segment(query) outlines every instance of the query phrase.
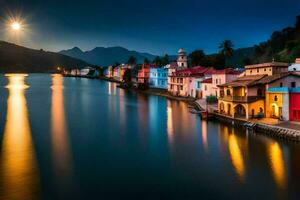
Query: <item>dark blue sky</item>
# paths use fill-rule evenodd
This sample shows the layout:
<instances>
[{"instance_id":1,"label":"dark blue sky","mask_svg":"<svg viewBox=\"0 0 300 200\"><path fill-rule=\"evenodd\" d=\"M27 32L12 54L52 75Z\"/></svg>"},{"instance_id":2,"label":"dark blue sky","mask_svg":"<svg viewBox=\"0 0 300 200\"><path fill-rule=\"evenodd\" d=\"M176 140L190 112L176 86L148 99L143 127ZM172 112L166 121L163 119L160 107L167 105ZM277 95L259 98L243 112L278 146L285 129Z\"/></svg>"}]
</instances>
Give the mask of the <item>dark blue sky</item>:
<instances>
[{"instance_id":1,"label":"dark blue sky","mask_svg":"<svg viewBox=\"0 0 300 200\"><path fill-rule=\"evenodd\" d=\"M51 0L53 1L0 0L0 16L3 20L9 15L21 14L26 20L28 32L20 44L32 47L56 51L77 46L84 50L88 50L98 46L122 46L129 49L158 54L175 54L178 48L183 47L189 51L201 48L207 53L215 53L220 42L225 39L231 39L234 43L236 48L251 46L262 41L267 40L272 32L294 24L296 15L300 15L300 0L294 0L209 0L205 1L199 0L154 0L150 1L140 0L103 0L93 1L87 0L78 2L74 0L65 1ZM1 39L7 39L2 30Z\"/></svg>"}]
</instances>

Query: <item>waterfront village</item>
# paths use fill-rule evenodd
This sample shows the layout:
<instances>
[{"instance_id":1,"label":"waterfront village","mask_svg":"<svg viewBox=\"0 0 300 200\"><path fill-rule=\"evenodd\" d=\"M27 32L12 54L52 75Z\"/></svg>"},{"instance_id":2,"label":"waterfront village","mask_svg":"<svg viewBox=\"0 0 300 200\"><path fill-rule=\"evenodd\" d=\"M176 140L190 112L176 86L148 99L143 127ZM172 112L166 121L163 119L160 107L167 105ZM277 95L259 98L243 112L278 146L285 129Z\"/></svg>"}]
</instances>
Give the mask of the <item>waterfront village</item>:
<instances>
[{"instance_id":1,"label":"waterfront village","mask_svg":"<svg viewBox=\"0 0 300 200\"><path fill-rule=\"evenodd\" d=\"M232 123L237 122L249 123L252 125L259 123L269 125L287 124L285 129L299 129L300 125L300 58L295 60L295 63L290 64L286 63L273 61L266 63L247 65L243 69L229 68L218 70L211 67L196 66L189 69L187 55L185 51L182 47L178 52L177 60L164 66L157 66L150 64L142 64L138 69L136 73L132 73L134 66L128 64L124 64L103 68L102 74L91 68L78 69L74 69L70 71L64 71L64 75L77 76L86 76L92 72L96 77L101 76L107 80L122 83L126 82L125 78L126 70L130 69L131 73L130 77L135 88L148 88L160 91L167 96L180 99L191 100L201 109L206 111L207 115L212 114L220 119L226 120Z\"/></svg>"}]
</instances>

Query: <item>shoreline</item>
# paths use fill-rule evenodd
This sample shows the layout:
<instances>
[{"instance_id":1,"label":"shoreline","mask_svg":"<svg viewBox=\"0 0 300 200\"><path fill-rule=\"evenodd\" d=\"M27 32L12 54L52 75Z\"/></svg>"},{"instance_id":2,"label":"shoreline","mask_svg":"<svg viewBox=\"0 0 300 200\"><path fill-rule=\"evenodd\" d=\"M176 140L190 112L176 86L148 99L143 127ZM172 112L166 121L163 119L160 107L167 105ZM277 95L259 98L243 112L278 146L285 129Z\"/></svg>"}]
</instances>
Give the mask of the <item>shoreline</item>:
<instances>
[{"instance_id":1,"label":"shoreline","mask_svg":"<svg viewBox=\"0 0 300 200\"><path fill-rule=\"evenodd\" d=\"M293 129L277 126L279 125L272 125L260 122L255 123L247 120L232 118L216 113L212 112L209 114L212 114L214 119L218 120L220 122L225 123L234 127L244 127L254 133L251 134L258 134L265 135L279 139L284 139L289 141L293 141L300 142L300 130ZM130 90L139 93L164 97L168 99L187 102L193 106L197 110L201 109L206 110L197 103L195 98L177 97L171 95L164 89L150 88L146 90L140 90L131 88L127 90ZM114 78L98 77L96 78L84 76L77 76L69 75L65 77L85 78L102 80L117 83L122 83L121 81L113 79ZM247 128L247 123L249 125ZM120 88L123 89L125 88Z\"/></svg>"}]
</instances>

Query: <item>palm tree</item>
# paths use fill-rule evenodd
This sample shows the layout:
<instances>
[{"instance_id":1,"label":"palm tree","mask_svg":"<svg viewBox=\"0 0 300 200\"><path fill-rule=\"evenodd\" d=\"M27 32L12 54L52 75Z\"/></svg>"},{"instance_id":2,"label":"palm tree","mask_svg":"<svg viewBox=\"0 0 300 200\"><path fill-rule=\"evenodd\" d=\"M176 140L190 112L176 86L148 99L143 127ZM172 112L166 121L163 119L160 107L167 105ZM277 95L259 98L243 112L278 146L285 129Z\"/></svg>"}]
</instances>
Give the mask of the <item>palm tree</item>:
<instances>
[{"instance_id":1,"label":"palm tree","mask_svg":"<svg viewBox=\"0 0 300 200\"><path fill-rule=\"evenodd\" d=\"M234 52L233 48L234 46L231 40L225 40L220 44L219 48L220 50L220 54L222 54L225 58L229 58L233 56L233 50Z\"/></svg>"}]
</instances>

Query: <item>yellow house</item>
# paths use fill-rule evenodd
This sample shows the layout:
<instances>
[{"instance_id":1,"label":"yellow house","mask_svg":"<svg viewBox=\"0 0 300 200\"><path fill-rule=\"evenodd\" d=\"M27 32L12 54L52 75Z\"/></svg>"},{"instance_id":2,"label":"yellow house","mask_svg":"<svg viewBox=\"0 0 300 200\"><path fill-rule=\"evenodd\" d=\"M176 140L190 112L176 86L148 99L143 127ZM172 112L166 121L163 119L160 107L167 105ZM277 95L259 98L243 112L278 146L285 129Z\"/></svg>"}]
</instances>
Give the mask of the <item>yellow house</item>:
<instances>
[{"instance_id":1,"label":"yellow house","mask_svg":"<svg viewBox=\"0 0 300 200\"><path fill-rule=\"evenodd\" d=\"M265 97L265 89L264 85L257 84L255 83L265 77L265 75L258 76L247 76L241 77L231 82L224 84L220 86L221 92L218 103L219 111L220 113L228 116L234 118L247 119L255 117L264 115L265 105L264 99Z\"/></svg>"}]
</instances>

